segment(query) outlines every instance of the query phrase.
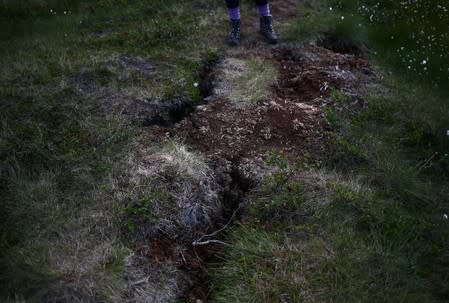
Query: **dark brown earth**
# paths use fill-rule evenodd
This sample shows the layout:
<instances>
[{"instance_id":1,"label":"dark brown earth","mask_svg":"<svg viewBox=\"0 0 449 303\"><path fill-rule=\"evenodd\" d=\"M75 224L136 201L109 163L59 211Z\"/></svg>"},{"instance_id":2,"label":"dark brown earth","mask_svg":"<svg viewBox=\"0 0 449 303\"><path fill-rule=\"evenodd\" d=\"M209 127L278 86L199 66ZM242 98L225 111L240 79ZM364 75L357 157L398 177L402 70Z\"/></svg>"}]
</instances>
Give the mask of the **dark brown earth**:
<instances>
[{"instance_id":1,"label":"dark brown earth","mask_svg":"<svg viewBox=\"0 0 449 303\"><path fill-rule=\"evenodd\" d=\"M333 105L330 96L332 89L345 91L355 96L363 83L375 80L375 75L370 69L367 61L360 57L348 54L339 54L320 47L312 47L297 49L280 47L272 49L265 58L277 67L280 75L276 84L272 86L273 97L250 104L237 104L222 97L210 98L208 104L197 107L191 116L177 124L171 133L183 139L188 144L210 156L223 157L232 161L242 158L254 158L261 157L275 148L284 152L299 155L305 151L312 151L318 155L324 152L326 145L326 133L329 129L325 116L324 107ZM240 59L245 54L239 54Z\"/></svg>"},{"instance_id":2,"label":"dark brown earth","mask_svg":"<svg viewBox=\"0 0 449 303\"><path fill-rule=\"evenodd\" d=\"M163 263L168 262L176 264L180 268L185 269L189 271L192 270L204 269L204 262L209 259L210 259L214 251L214 245L204 246L196 246L190 245L181 249L173 240L153 239L150 244L150 249L146 249L146 245L137 245L136 251L142 255L146 255L156 263Z\"/></svg>"}]
</instances>

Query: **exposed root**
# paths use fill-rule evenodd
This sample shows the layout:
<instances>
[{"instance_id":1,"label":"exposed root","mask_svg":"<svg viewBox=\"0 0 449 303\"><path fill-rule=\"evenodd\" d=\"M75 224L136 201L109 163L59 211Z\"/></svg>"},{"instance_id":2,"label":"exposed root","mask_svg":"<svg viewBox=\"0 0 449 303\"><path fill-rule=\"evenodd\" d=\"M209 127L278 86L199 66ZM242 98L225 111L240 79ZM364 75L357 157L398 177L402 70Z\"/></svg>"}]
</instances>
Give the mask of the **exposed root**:
<instances>
[{"instance_id":1,"label":"exposed root","mask_svg":"<svg viewBox=\"0 0 449 303\"><path fill-rule=\"evenodd\" d=\"M229 244L219 240L215 240L211 239L210 240L206 240L207 238L211 238L216 236L230 226L230 225L234 219L237 213L241 208L240 204L237 209L236 209L227 223L221 228L209 234L201 236L199 239L193 241L192 244L193 246L202 245L207 245L213 243L225 245L229 245Z\"/></svg>"}]
</instances>

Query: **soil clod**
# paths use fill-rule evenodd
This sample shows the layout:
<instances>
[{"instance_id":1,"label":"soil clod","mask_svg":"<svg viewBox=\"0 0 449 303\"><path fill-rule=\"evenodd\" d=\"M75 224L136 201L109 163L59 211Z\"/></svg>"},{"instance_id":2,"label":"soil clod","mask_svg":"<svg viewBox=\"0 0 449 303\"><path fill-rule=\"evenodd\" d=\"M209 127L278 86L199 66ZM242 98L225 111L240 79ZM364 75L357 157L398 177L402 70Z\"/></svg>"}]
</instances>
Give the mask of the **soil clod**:
<instances>
[{"instance_id":1,"label":"soil clod","mask_svg":"<svg viewBox=\"0 0 449 303\"><path fill-rule=\"evenodd\" d=\"M131 117L132 122L138 125L146 127L151 125L170 126L180 121L192 111L193 107L190 101L185 98L178 98L171 100L153 100L137 99L130 102L128 104L123 111L124 115Z\"/></svg>"},{"instance_id":2,"label":"soil clod","mask_svg":"<svg viewBox=\"0 0 449 303\"><path fill-rule=\"evenodd\" d=\"M361 55L362 51L360 47L359 47L351 41L347 39L345 39L341 37L329 35L317 41L317 45L333 51L337 53L346 54Z\"/></svg>"}]
</instances>

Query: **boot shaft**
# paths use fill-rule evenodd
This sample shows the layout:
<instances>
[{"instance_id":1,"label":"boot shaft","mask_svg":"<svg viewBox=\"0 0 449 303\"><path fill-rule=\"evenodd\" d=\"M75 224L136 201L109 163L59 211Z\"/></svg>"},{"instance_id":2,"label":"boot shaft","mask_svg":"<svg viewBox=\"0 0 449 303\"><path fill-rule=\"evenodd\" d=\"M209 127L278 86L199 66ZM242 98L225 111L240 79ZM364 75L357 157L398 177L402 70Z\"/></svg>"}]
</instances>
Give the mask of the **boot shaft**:
<instances>
[{"instance_id":1,"label":"boot shaft","mask_svg":"<svg viewBox=\"0 0 449 303\"><path fill-rule=\"evenodd\" d=\"M263 31L270 31L270 32L274 31L273 28L273 23L272 16L261 16L260 19L260 30Z\"/></svg>"},{"instance_id":2,"label":"boot shaft","mask_svg":"<svg viewBox=\"0 0 449 303\"><path fill-rule=\"evenodd\" d=\"M241 27L241 23L240 19L231 19L230 22L230 32L227 38L227 43L232 46L239 45L240 43Z\"/></svg>"},{"instance_id":3,"label":"boot shaft","mask_svg":"<svg viewBox=\"0 0 449 303\"><path fill-rule=\"evenodd\" d=\"M277 43L278 39L278 37L273 28L273 21L272 16L261 16L260 19L260 31L262 35L266 38L269 43L273 44Z\"/></svg>"}]
</instances>

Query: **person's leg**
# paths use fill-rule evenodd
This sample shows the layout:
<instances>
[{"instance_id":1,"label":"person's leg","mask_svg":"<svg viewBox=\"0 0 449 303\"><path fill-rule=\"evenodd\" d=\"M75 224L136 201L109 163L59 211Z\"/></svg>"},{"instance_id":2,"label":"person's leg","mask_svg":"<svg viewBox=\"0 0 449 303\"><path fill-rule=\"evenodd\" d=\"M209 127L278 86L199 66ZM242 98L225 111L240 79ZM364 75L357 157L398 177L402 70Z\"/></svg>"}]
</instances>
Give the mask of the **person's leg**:
<instances>
[{"instance_id":1,"label":"person's leg","mask_svg":"<svg viewBox=\"0 0 449 303\"><path fill-rule=\"evenodd\" d=\"M239 7L240 1L238 0L226 0L226 4L228 8L232 8Z\"/></svg>"},{"instance_id":2,"label":"person's leg","mask_svg":"<svg viewBox=\"0 0 449 303\"><path fill-rule=\"evenodd\" d=\"M228 9L229 18L232 20L236 20L240 19L240 5L239 0L226 0L226 4Z\"/></svg>"},{"instance_id":3,"label":"person's leg","mask_svg":"<svg viewBox=\"0 0 449 303\"><path fill-rule=\"evenodd\" d=\"M239 45L240 43L240 5L239 0L226 0L226 5L227 5L230 22L230 25L231 29L229 34L228 35L226 40L229 45L234 46Z\"/></svg>"},{"instance_id":4,"label":"person's leg","mask_svg":"<svg viewBox=\"0 0 449 303\"><path fill-rule=\"evenodd\" d=\"M267 0L256 0L257 9L258 9L259 16L271 16L270 11L269 4Z\"/></svg>"},{"instance_id":5,"label":"person's leg","mask_svg":"<svg viewBox=\"0 0 449 303\"><path fill-rule=\"evenodd\" d=\"M268 0L255 0L260 18L260 31L261 33L266 39L269 43L273 44L277 43L278 39L278 37L274 31L272 17L270 11Z\"/></svg>"}]
</instances>

